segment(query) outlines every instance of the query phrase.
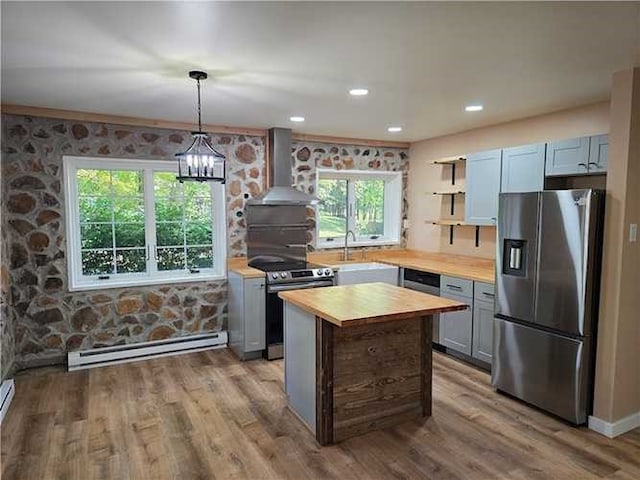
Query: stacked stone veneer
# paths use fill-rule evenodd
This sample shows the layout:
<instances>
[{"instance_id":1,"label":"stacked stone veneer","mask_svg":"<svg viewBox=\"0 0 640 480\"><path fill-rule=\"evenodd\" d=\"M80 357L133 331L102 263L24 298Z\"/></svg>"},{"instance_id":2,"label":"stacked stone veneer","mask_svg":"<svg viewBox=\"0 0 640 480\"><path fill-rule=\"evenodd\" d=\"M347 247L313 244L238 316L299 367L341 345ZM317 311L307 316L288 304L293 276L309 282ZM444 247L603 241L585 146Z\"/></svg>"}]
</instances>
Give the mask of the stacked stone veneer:
<instances>
[{"instance_id":1,"label":"stacked stone veneer","mask_svg":"<svg viewBox=\"0 0 640 480\"><path fill-rule=\"evenodd\" d=\"M15 356L15 331L14 318L10 311L9 265L8 248L8 226L4 207L0 211L0 382L12 373ZM6 205L6 190L0 182L0 201L2 206ZM0 171L0 181L3 175Z\"/></svg>"},{"instance_id":2,"label":"stacked stone veneer","mask_svg":"<svg viewBox=\"0 0 640 480\"><path fill-rule=\"evenodd\" d=\"M294 183L297 188L311 194L315 193L316 175L317 168L343 170L369 170L402 172L403 181L402 196L402 219L406 220L408 215L407 192L407 177L409 169L408 151L404 149L368 147L353 145L331 145L311 143L294 142L292 152ZM309 207L307 211L310 223L312 227L308 233L309 249L313 249L315 232L315 209ZM407 231L402 221L401 246L406 246Z\"/></svg>"},{"instance_id":3,"label":"stacked stone veneer","mask_svg":"<svg viewBox=\"0 0 640 480\"><path fill-rule=\"evenodd\" d=\"M17 366L21 367L64 360L67 351L100 346L146 341L221 329L226 321L227 286L225 281L128 288L103 289L85 292L68 292L62 160L63 155L164 160L171 162L174 153L187 148L192 139L188 132L6 115L3 119L2 163L5 198L2 205L6 218L2 244L7 246L11 302L3 326L3 348L15 336ZM212 135L212 143L228 158L227 219L227 243L229 256L243 255L246 250L245 242L244 205L249 197L262 192L264 175L264 145L262 137L246 137L235 135Z\"/></svg>"},{"instance_id":4,"label":"stacked stone veneer","mask_svg":"<svg viewBox=\"0 0 640 480\"><path fill-rule=\"evenodd\" d=\"M147 341L218 330L226 327L227 285L225 281L69 292L67 278L64 200L62 169L62 155L160 160L172 161L173 154L188 147L191 141L190 132L8 115L3 115L2 150L2 241L0 254L3 284L11 287L2 290L2 375L10 370L15 348L15 364L19 368L64 361L68 351L101 346ZM263 192L265 161L264 138L236 135L211 135L212 144L227 156L227 244L229 257L246 255L244 210L247 200ZM402 171L406 180L408 165L406 150L294 142L292 156L292 177L298 188L313 194L317 167L343 169ZM314 228L307 238L312 248ZM314 212L309 208L310 219L313 227ZM403 217L407 212L406 201L403 201Z\"/></svg>"}]
</instances>

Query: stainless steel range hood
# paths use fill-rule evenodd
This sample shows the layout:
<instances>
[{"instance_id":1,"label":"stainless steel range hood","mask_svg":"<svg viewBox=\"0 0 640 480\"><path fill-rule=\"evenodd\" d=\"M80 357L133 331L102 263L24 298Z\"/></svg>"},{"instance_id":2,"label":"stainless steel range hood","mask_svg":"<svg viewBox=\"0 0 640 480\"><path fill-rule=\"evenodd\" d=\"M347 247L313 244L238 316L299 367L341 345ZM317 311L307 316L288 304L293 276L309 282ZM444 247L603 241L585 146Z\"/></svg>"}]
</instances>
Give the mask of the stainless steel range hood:
<instances>
[{"instance_id":1,"label":"stainless steel range hood","mask_svg":"<svg viewBox=\"0 0 640 480\"><path fill-rule=\"evenodd\" d=\"M315 196L304 193L292 187L292 169L291 142L292 134L290 129L280 128L272 128L268 130L269 140L269 170L272 186L264 193L248 201L248 205L314 205L319 203L319 199Z\"/></svg>"}]
</instances>

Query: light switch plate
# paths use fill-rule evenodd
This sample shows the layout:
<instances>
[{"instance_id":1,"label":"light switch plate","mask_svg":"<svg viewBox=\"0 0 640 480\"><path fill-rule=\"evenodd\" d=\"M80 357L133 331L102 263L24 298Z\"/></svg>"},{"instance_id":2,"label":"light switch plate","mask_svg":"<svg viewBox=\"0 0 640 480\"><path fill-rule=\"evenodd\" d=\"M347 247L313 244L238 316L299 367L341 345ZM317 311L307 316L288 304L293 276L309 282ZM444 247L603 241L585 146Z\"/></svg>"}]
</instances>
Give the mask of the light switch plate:
<instances>
[{"instance_id":1,"label":"light switch plate","mask_svg":"<svg viewBox=\"0 0 640 480\"><path fill-rule=\"evenodd\" d=\"M636 242L637 238L638 224L630 224L629 233L629 242Z\"/></svg>"}]
</instances>

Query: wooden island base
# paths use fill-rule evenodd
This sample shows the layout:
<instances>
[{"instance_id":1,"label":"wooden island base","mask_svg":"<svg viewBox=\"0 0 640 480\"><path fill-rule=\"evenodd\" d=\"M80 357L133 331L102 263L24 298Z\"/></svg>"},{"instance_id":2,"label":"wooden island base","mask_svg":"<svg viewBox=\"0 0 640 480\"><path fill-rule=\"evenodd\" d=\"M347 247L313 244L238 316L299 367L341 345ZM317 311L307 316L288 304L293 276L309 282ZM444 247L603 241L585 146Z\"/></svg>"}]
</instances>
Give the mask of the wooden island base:
<instances>
[{"instance_id":1,"label":"wooden island base","mask_svg":"<svg viewBox=\"0 0 640 480\"><path fill-rule=\"evenodd\" d=\"M284 301L284 342L285 388L290 408L312 431L321 445L332 444L354 436L414 419L431 416L432 388L432 314L469 308L463 303L382 283L372 283L279 292Z\"/></svg>"},{"instance_id":2,"label":"wooden island base","mask_svg":"<svg viewBox=\"0 0 640 480\"><path fill-rule=\"evenodd\" d=\"M431 415L432 352L431 348L432 316L344 328L340 328L316 316L316 439L322 445L330 444L377 429L394 425L409 420Z\"/></svg>"}]
</instances>

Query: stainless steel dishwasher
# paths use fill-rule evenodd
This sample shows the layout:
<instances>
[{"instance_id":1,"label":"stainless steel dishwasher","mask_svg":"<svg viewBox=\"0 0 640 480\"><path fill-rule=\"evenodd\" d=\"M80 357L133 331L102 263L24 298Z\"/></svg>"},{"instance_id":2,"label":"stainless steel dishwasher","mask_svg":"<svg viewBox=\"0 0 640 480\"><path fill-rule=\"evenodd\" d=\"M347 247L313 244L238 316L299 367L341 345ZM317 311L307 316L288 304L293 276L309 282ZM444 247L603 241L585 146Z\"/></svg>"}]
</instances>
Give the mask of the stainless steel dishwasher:
<instances>
[{"instance_id":1,"label":"stainless steel dishwasher","mask_svg":"<svg viewBox=\"0 0 640 480\"><path fill-rule=\"evenodd\" d=\"M402 279L403 287L437 296L440 296L440 275L438 274L427 272L423 272L405 268ZM439 315L433 315L433 342L440 344L440 322Z\"/></svg>"}]
</instances>

